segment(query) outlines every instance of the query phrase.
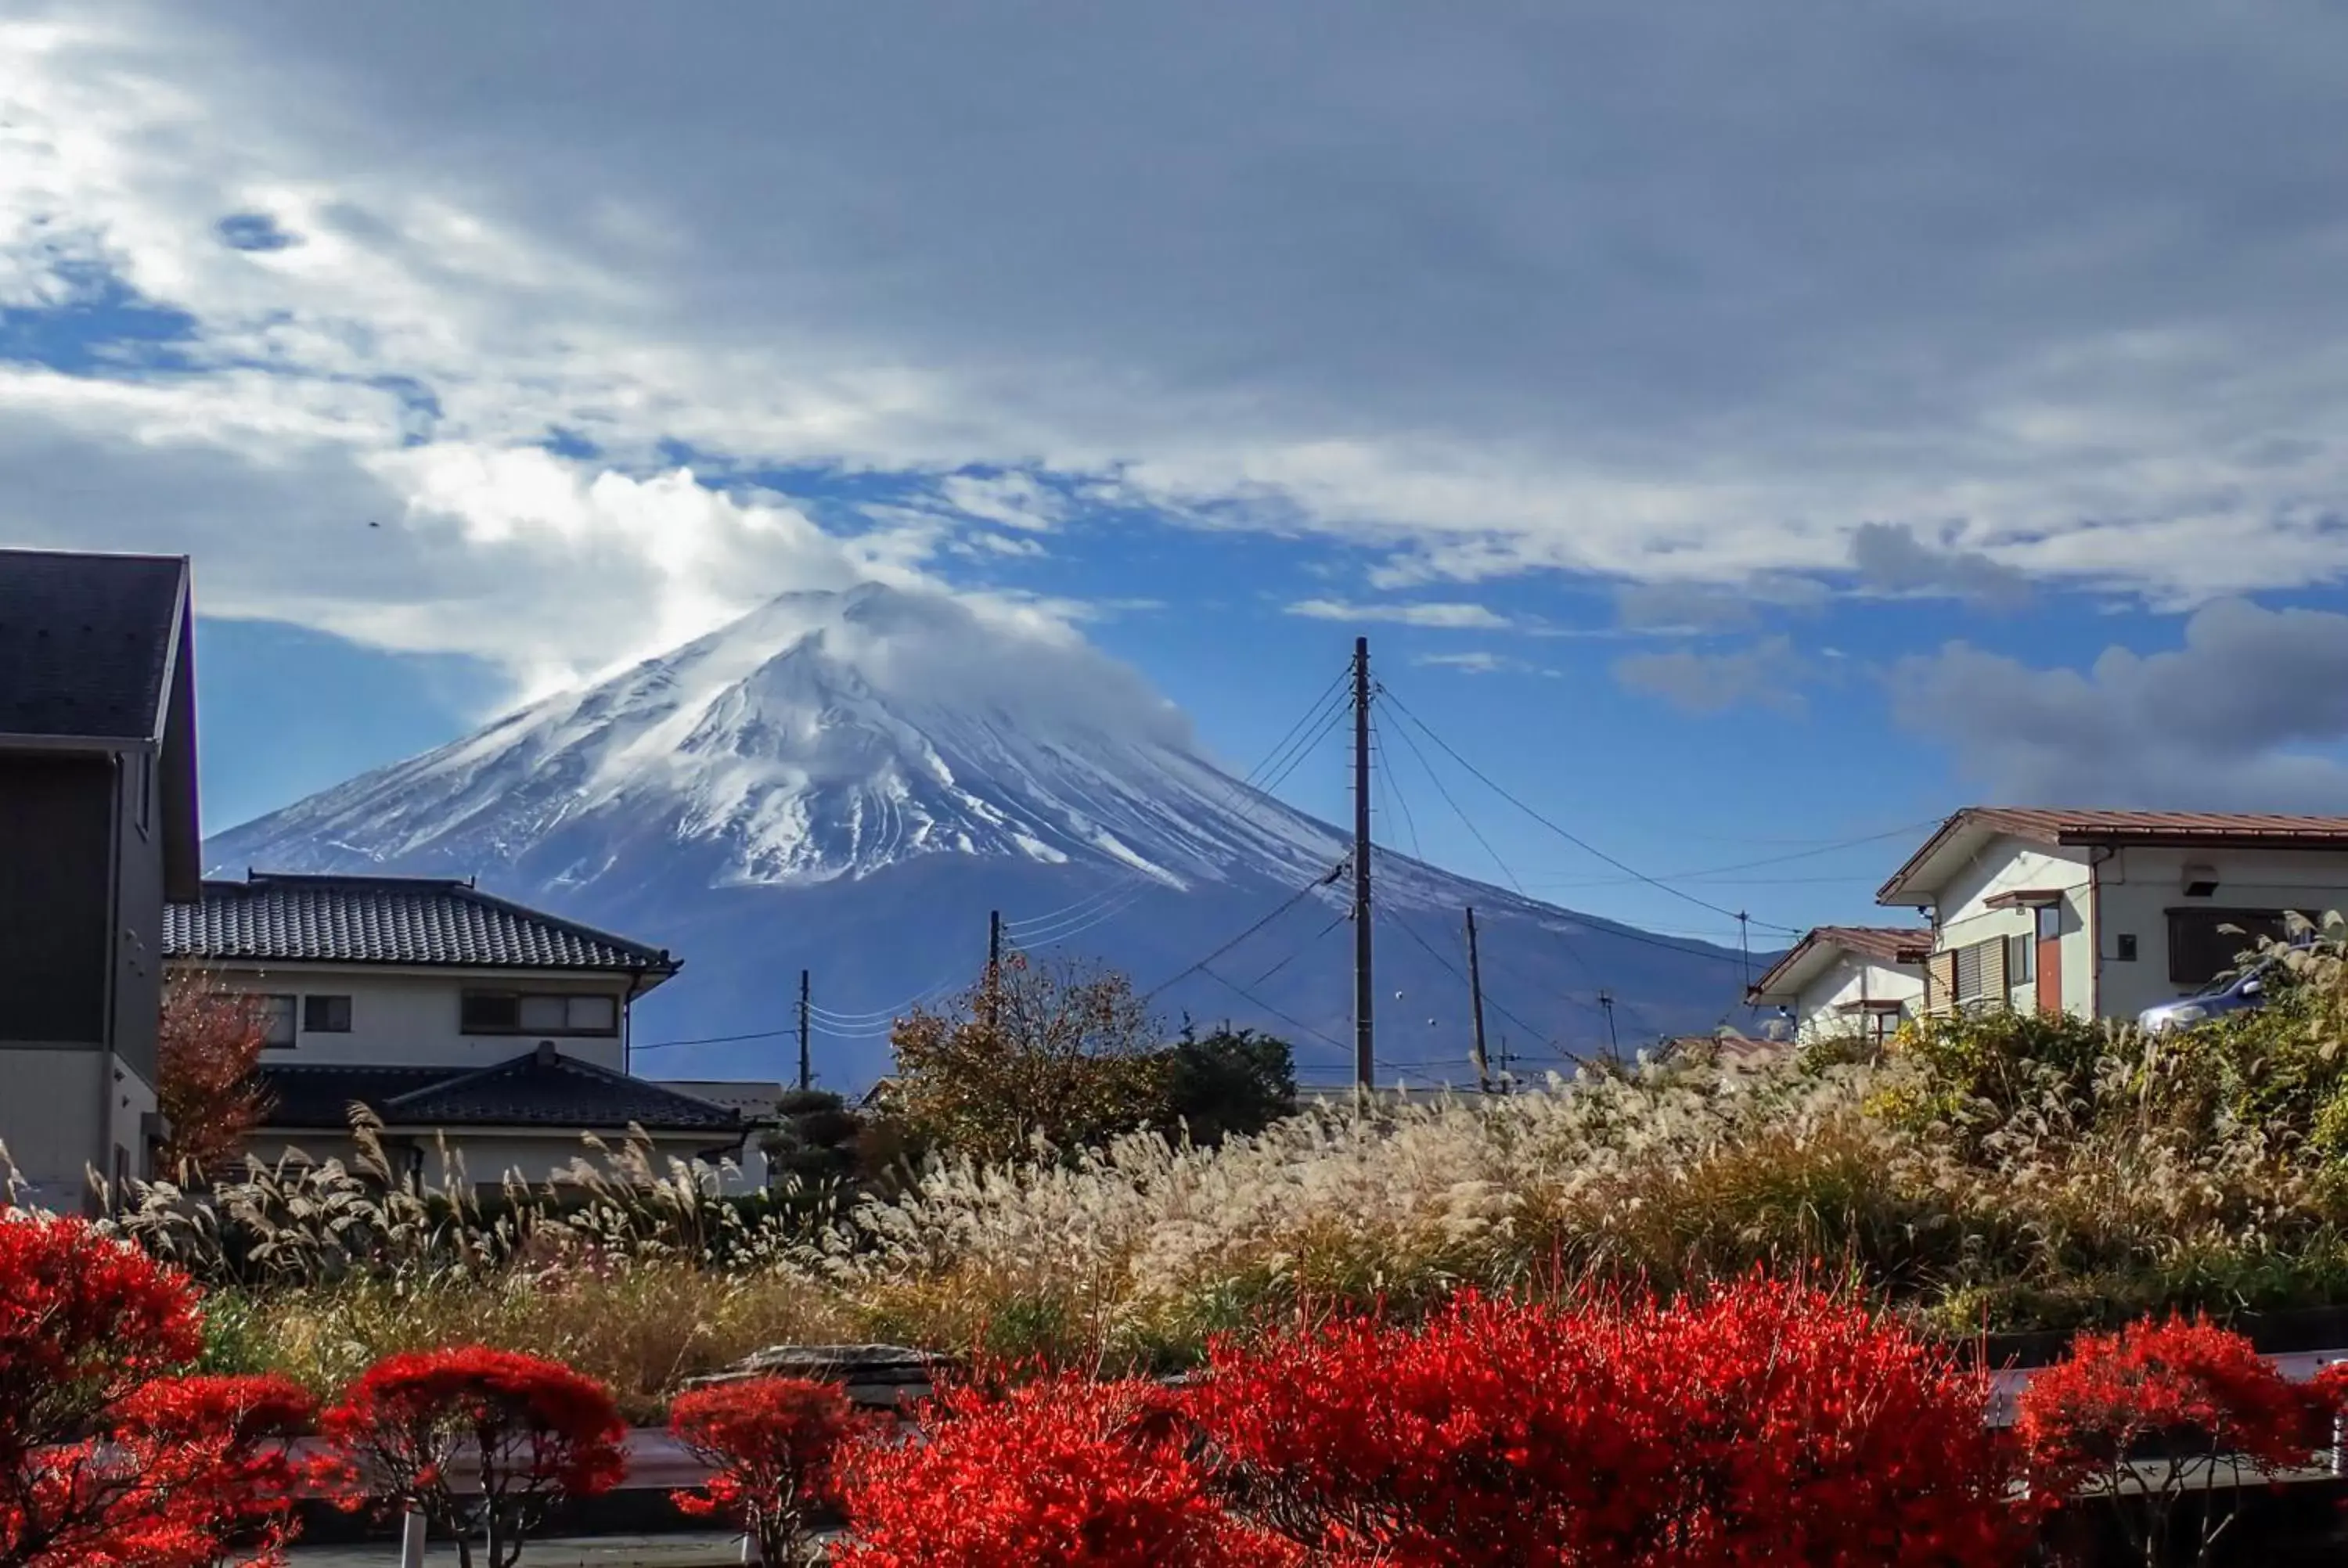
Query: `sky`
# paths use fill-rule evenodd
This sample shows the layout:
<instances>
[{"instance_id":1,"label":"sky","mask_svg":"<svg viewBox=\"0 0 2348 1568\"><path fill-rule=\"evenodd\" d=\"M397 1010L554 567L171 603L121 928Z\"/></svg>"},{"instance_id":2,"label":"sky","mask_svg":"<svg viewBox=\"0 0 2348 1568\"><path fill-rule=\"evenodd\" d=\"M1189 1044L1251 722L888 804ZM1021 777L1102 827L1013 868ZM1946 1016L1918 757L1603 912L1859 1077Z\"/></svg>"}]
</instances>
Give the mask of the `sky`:
<instances>
[{"instance_id":1,"label":"sky","mask_svg":"<svg viewBox=\"0 0 2348 1568\"><path fill-rule=\"evenodd\" d=\"M1380 837L1574 907L1707 938L1871 917L1871 892L1938 814L1971 801L2348 811L2348 12L2333 5L1509 4L1199 0L1179 6L632 5L324 6L276 0L179 5L13 0L0 36L0 544L188 552L195 559L207 825L215 830L463 732L507 706L685 641L780 592L880 580L955 593L1016 634L1087 640L1169 695L1236 772L1271 753L1367 634L1382 685ZM1348 809L1342 744L1306 755L1281 793L1336 820ZM1406 712L1552 828L1437 750L1418 765Z\"/></svg>"}]
</instances>

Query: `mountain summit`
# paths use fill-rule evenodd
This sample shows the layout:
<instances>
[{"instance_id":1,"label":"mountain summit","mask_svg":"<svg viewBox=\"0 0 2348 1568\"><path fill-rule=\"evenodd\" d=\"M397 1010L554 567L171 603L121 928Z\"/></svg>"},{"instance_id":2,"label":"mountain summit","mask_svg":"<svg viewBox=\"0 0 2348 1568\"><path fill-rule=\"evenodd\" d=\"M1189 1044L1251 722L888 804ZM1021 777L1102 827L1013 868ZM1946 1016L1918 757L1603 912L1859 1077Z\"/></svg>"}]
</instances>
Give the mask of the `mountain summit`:
<instances>
[{"instance_id":1,"label":"mountain summit","mask_svg":"<svg viewBox=\"0 0 2348 1568\"><path fill-rule=\"evenodd\" d=\"M879 1016L912 996L973 975L992 908L1032 946L1068 945L1123 968L1148 988L1289 900L1298 905L1210 968L1169 987L1159 1003L1274 1028L1315 1063L1341 1058L1351 1010L1337 889L1294 897L1330 874L1349 852L1345 835L1232 777L1199 754L1185 718L1130 671L1063 633L996 622L946 597L867 584L846 591L786 594L715 632L600 682L532 703L451 744L359 777L221 835L207 856L216 867L472 876L503 894L654 939L687 957L686 976L648 1002L644 1024L663 1039L765 1033L781 1028L800 967L814 971L839 1078L866 1078L882 1060ZM1735 995L1735 956L1578 917L1397 856L1380 856L1377 908L1395 930L1379 973L1404 1020L1386 1030L1396 1071L1457 1079L1465 1067L1464 997L1449 953L1461 908L1473 903L1484 926L1488 989L1517 1024L1516 1050L1548 1056L1605 1042L1594 989L1610 986L1625 1038L1709 1024ZM767 1050L712 1049L692 1065L751 1071Z\"/></svg>"}]
</instances>

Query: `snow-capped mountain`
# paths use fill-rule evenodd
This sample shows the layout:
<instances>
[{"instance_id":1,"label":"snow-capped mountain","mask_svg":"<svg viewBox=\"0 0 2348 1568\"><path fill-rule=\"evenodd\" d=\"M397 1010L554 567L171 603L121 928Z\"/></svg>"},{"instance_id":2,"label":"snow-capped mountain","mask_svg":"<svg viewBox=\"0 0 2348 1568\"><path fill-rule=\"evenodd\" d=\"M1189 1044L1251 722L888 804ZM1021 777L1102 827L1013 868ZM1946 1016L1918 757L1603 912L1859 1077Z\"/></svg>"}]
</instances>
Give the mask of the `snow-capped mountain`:
<instances>
[{"instance_id":1,"label":"snow-capped mountain","mask_svg":"<svg viewBox=\"0 0 2348 1568\"><path fill-rule=\"evenodd\" d=\"M452 744L357 778L219 836L209 848L215 870L360 871L470 876L508 896L664 945L685 958L685 974L644 1004L638 1045L785 1030L801 967L812 970L825 1032L818 1056L832 1082L859 1083L885 1064L885 1015L910 998L973 978L983 958L988 911L1002 910L1014 945L1097 957L1155 988L1277 908L1279 917L1152 1000L1166 1014L1255 1023L1285 1035L1315 1069L1349 1061L1351 996L1343 891L1321 886L1349 853L1346 835L1234 778L1199 753L1184 719L1133 673L1061 633L989 621L949 599L870 584L841 593L788 594L712 634L594 684L533 703ZM1466 1060L1468 1008L1457 950L1462 908L1478 908L1491 1034L1528 1056L1602 1049L1608 1035L1596 992L1610 989L1624 1045L1714 1023L1736 994L1737 956L1581 917L1384 853L1376 867L1382 1053L1396 1074L1459 1078ZM773 1072L788 1042L778 1035L640 1056L644 1071Z\"/></svg>"}]
</instances>

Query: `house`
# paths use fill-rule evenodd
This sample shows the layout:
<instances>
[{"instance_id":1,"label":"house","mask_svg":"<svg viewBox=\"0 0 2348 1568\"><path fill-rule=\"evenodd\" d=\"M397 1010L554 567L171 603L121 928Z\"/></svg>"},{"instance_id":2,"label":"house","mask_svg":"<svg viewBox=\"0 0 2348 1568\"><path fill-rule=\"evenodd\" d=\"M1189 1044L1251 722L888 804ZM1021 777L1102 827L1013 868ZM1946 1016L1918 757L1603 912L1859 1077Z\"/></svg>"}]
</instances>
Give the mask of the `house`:
<instances>
[{"instance_id":1,"label":"house","mask_svg":"<svg viewBox=\"0 0 2348 1568\"><path fill-rule=\"evenodd\" d=\"M90 1206L89 1172L115 1178L145 1175L162 1133L154 1091L166 898L192 897L200 873L191 575L186 559L84 554L0 549L0 943L10 957L0 980L1 1142L26 1201L59 1210Z\"/></svg>"},{"instance_id":2,"label":"house","mask_svg":"<svg viewBox=\"0 0 2348 1568\"><path fill-rule=\"evenodd\" d=\"M734 1111L741 1119L746 1137L740 1153L734 1156L738 1172L727 1188L752 1192L764 1191L771 1180L764 1137L781 1124L780 1109L788 1091L781 1082L757 1081L694 1080L690 1081L658 1081L657 1087Z\"/></svg>"},{"instance_id":3,"label":"house","mask_svg":"<svg viewBox=\"0 0 2348 1568\"><path fill-rule=\"evenodd\" d=\"M2193 993L2233 964L2259 936L2281 936L2290 911L2319 920L2329 909L2348 908L2348 816L1972 807L1951 816L1879 891L1878 903L1925 912L1933 935L1922 1006L1930 1012L2002 1005L2127 1020L2153 1005Z\"/></svg>"},{"instance_id":4,"label":"house","mask_svg":"<svg viewBox=\"0 0 2348 1568\"><path fill-rule=\"evenodd\" d=\"M542 1183L584 1154L583 1133L616 1142L639 1126L660 1154L710 1159L739 1157L746 1127L737 1111L629 1074L633 1004L681 968L669 953L490 896L466 880L249 873L244 880L203 880L196 897L170 906L165 938L172 968L201 972L221 988L259 997L266 1026L262 1078L273 1104L251 1150L261 1160L351 1158L350 1109L364 1104L382 1123L386 1154L435 1181L442 1179L440 1147L449 1148L473 1183L490 1185L510 1172Z\"/></svg>"},{"instance_id":5,"label":"house","mask_svg":"<svg viewBox=\"0 0 2348 1568\"><path fill-rule=\"evenodd\" d=\"M1811 929L1748 989L1747 1000L1756 1006L1780 1008L1792 1018L1795 1039L1805 1041L1835 1036L1857 1035L1879 1044L1922 1002L1925 966L1934 934L1923 928L1828 926Z\"/></svg>"}]
</instances>

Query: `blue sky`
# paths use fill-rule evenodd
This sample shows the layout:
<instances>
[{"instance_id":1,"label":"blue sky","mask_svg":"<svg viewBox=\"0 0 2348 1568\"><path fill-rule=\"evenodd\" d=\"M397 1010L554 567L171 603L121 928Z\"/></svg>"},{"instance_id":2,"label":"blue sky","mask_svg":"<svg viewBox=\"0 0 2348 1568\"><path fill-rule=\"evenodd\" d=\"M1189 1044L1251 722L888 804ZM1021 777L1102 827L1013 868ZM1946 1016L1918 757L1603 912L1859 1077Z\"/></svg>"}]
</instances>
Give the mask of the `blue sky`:
<instances>
[{"instance_id":1,"label":"blue sky","mask_svg":"<svg viewBox=\"0 0 2348 1568\"><path fill-rule=\"evenodd\" d=\"M777 592L880 579L972 597L1013 634L1084 637L1145 672L1241 768L1268 752L1365 634L1388 689L1508 790L1616 857L1776 927L1863 917L1909 827L1966 800L2348 810L2346 296L2348 17L2319 5L2278 5L2256 29L2218 6L1966 7L1499 5L1470 24L1437 4L805 9L714 5L683 30L654 8L596 3L546 15L425 1L395 11L223 5L13 6L0 38L0 542L185 551L197 558L208 820L217 828L459 733L505 704L689 637ZM1732 937L1723 916L1609 868L1446 766L1441 780L1529 891L1669 930ZM1381 834L1475 875L1499 875L1410 754L1393 752ZM1334 741L1282 792L1334 819L1348 809Z\"/></svg>"}]
</instances>

